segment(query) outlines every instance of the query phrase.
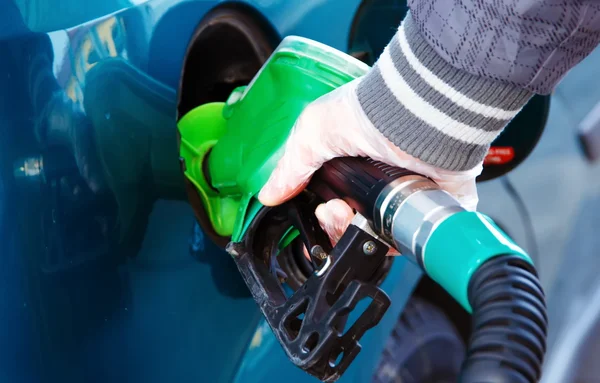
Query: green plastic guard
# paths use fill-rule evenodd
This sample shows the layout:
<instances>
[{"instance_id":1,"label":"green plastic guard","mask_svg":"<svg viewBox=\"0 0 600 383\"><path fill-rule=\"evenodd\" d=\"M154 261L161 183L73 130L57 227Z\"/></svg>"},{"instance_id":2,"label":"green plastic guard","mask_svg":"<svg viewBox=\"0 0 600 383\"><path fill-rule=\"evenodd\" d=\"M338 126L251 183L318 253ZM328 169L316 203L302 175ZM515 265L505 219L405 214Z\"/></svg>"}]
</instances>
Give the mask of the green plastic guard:
<instances>
[{"instance_id":1,"label":"green plastic guard","mask_svg":"<svg viewBox=\"0 0 600 383\"><path fill-rule=\"evenodd\" d=\"M181 137L181 155L185 161L185 175L197 188L212 225L218 234L225 237L231 236L233 241L239 240L250 222L261 206L256 196L273 171L283 152L283 147L296 120L304 108L310 103L328 92L365 74L369 68L366 64L344 53L322 44L305 38L291 36L285 38L249 85L235 90L225 104L219 103L204 105L191 111L181 119L178 125ZM209 152L208 169L211 178L209 183L204 174L203 165Z\"/></svg>"},{"instance_id":2,"label":"green plastic guard","mask_svg":"<svg viewBox=\"0 0 600 383\"><path fill-rule=\"evenodd\" d=\"M469 283L474 272L484 263L495 256L513 254L519 256L529 263L534 264L526 252L514 243L501 229L497 227L489 217L477 212L464 211L453 215L444 220L432 233L423 250L423 262L426 273L460 303L468 312L472 311L468 296Z\"/></svg>"},{"instance_id":3,"label":"green plastic guard","mask_svg":"<svg viewBox=\"0 0 600 383\"><path fill-rule=\"evenodd\" d=\"M207 214L216 233L221 236L230 236L233 227L232 223L237 213L239 202L234 196L222 196L208 184L203 171L203 161L210 150L225 133L226 129L226 121L222 116L225 103L210 103L197 108L187 114L179 121L178 126L181 138L180 155L185 161L184 175L195 185Z\"/></svg>"}]
</instances>

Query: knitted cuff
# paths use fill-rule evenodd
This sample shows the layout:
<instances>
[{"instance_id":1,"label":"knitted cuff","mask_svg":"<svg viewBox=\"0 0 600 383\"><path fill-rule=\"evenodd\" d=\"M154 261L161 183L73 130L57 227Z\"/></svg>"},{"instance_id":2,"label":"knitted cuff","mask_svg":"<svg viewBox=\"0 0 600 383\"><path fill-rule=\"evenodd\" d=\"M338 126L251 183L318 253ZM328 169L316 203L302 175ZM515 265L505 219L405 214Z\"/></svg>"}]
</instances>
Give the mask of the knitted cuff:
<instances>
[{"instance_id":1,"label":"knitted cuff","mask_svg":"<svg viewBox=\"0 0 600 383\"><path fill-rule=\"evenodd\" d=\"M405 152L429 164L448 170L459 171L472 169L483 161L491 143L531 97L532 93L512 85L502 83L479 77L457 69L440 57L422 37L409 13L375 65L361 81L357 88L357 96L360 104L370 121L392 142Z\"/></svg>"}]
</instances>

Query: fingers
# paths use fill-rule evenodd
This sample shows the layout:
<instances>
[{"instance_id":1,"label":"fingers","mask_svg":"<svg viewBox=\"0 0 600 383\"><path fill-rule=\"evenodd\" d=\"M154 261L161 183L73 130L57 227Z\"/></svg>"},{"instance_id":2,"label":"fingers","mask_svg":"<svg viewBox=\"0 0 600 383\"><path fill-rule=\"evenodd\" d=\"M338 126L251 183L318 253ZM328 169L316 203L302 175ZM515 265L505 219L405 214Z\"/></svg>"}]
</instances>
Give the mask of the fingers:
<instances>
[{"instance_id":1,"label":"fingers","mask_svg":"<svg viewBox=\"0 0 600 383\"><path fill-rule=\"evenodd\" d=\"M305 188L314 172L320 168L322 164L333 158L334 154L324 148L315 137L319 137L319 134L311 134L305 122L300 121L294 128L286 144L284 153L278 164L267 182L261 190L258 197L261 203L266 206L276 206L294 197Z\"/></svg>"},{"instance_id":2,"label":"fingers","mask_svg":"<svg viewBox=\"0 0 600 383\"><path fill-rule=\"evenodd\" d=\"M298 163L293 163L291 159L292 154L286 151L272 174L267 182L260 191L258 198L261 203L266 206L275 206L287 201L300 193L307 185L312 175L316 170L306 164L298 157Z\"/></svg>"},{"instance_id":3,"label":"fingers","mask_svg":"<svg viewBox=\"0 0 600 383\"><path fill-rule=\"evenodd\" d=\"M334 199L317 207L315 214L319 221L320 226L327 234L331 242L332 246L335 246L351 222L354 216L352 209L343 201L338 199ZM310 256L305 246L303 247L305 257L310 260Z\"/></svg>"},{"instance_id":4,"label":"fingers","mask_svg":"<svg viewBox=\"0 0 600 383\"><path fill-rule=\"evenodd\" d=\"M315 214L319 221L320 226L326 233L328 235L332 245L335 246L351 222L354 216L352 209L343 201L338 199L334 199L317 207ZM310 260L310 256L305 246L303 246L303 249L305 257Z\"/></svg>"},{"instance_id":5,"label":"fingers","mask_svg":"<svg viewBox=\"0 0 600 383\"><path fill-rule=\"evenodd\" d=\"M351 222L354 216L354 213L348 204L339 199L334 199L318 206L315 212L315 214L323 230L327 233L331 240L333 246L337 243Z\"/></svg>"},{"instance_id":6,"label":"fingers","mask_svg":"<svg viewBox=\"0 0 600 383\"><path fill-rule=\"evenodd\" d=\"M260 192L258 198L263 205L274 206L282 203L297 195L308 183L312 175L326 162L336 157L362 155L357 144L368 139L352 126L357 124L353 118L352 113L348 113L348 95L352 89L353 83L349 83L326 94L306 107L299 117L286 143L284 154L269 179Z\"/></svg>"}]
</instances>

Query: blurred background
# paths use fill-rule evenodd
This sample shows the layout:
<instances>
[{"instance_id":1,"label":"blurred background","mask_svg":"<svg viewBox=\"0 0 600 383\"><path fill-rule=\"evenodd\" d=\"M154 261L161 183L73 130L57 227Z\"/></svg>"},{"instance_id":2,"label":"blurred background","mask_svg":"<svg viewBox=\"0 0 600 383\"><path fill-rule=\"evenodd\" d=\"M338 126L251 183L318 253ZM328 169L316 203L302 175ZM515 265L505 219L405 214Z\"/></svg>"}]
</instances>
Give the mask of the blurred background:
<instances>
[{"instance_id":1,"label":"blurred background","mask_svg":"<svg viewBox=\"0 0 600 383\"><path fill-rule=\"evenodd\" d=\"M248 84L283 36L298 35L320 41L372 65L387 44L408 9L400 0L87 0L0 0L0 337L0 379L12 382L316 382L289 362L272 336L229 255L200 228L179 165L177 121L196 106L213 101L224 101L236 86ZM600 367L595 361L600 345L600 259L598 255L600 219L600 79L600 50L596 50L566 76L550 97L535 96L500 138L499 144L524 145L522 158L495 168L496 178L479 182L480 210L490 216L533 257L548 298L549 336L543 383L600 383ZM363 351L340 382L437 381L430 372L436 367L451 370L460 364L462 344L469 336L469 317L410 263L395 259L382 287L394 302L384 321L363 342ZM398 352L415 348L415 338L399 336L399 320L416 301L436 308L450 328L419 323L416 334L452 332L456 358L442 352ZM402 377L405 369L413 365L430 380Z\"/></svg>"}]
</instances>

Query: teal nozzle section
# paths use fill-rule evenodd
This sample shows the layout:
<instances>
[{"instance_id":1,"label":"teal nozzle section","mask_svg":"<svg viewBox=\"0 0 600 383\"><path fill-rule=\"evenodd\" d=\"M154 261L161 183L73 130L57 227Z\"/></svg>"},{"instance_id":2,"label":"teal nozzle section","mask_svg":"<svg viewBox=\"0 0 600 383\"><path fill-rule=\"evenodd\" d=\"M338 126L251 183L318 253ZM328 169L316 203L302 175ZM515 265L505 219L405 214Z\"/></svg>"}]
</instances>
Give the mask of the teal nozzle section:
<instances>
[{"instance_id":1,"label":"teal nozzle section","mask_svg":"<svg viewBox=\"0 0 600 383\"><path fill-rule=\"evenodd\" d=\"M444 220L434 231L425 246L423 253L423 262L426 273L452 296L471 314L472 309L468 299L468 289L470 280L475 271L488 260L496 256L511 254L519 256L533 265L531 258L518 246L488 217L481 213L464 211L453 215Z\"/></svg>"}]
</instances>

